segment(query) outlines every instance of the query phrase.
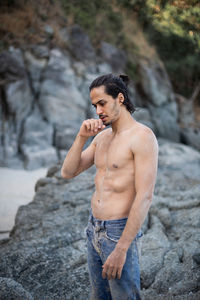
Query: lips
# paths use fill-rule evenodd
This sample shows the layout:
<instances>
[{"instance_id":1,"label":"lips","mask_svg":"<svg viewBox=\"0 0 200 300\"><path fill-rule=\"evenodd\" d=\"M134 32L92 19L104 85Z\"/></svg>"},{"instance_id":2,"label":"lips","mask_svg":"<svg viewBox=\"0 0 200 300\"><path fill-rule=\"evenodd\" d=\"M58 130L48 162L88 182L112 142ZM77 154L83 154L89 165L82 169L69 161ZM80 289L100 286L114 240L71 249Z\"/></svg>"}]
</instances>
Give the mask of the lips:
<instances>
[{"instance_id":1,"label":"lips","mask_svg":"<svg viewBox=\"0 0 200 300\"><path fill-rule=\"evenodd\" d=\"M99 116L102 121L104 121L107 116Z\"/></svg>"}]
</instances>

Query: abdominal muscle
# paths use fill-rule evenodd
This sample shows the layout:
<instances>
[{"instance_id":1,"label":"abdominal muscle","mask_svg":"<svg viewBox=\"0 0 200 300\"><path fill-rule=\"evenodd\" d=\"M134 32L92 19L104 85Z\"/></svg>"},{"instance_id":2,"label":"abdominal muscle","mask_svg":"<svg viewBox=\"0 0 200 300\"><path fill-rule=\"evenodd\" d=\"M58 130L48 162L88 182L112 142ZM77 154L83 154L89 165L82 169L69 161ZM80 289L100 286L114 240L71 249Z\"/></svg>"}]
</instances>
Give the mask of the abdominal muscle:
<instances>
[{"instance_id":1,"label":"abdominal muscle","mask_svg":"<svg viewBox=\"0 0 200 300\"><path fill-rule=\"evenodd\" d=\"M95 179L95 185L96 189L92 197L91 205L93 214L95 218L102 220L111 220L123 218L128 217L133 201L135 197L134 180L134 176L126 175L127 173L122 172L118 171L112 171L104 170L106 171L98 170Z\"/></svg>"}]
</instances>

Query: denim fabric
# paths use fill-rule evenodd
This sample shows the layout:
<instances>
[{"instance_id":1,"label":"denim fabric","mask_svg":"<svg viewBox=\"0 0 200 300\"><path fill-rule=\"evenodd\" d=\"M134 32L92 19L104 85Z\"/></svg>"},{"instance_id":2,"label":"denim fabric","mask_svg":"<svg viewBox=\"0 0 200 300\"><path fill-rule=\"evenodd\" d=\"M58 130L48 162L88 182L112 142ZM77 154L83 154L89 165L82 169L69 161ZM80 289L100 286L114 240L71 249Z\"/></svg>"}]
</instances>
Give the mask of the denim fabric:
<instances>
[{"instance_id":1,"label":"denim fabric","mask_svg":"<svg viewBox=\"0 0 200 300\"><path fill-rule=\"evenodd\" d=\"M140 231L129 247L127 254L126 261L123 268L121 278L108 280L102 278L102 266L105 262L107 258L114 249L123 231L127 221L127 218L103 221L95 219L91 213L86 231L87 236L88 264L91 287L91 300L141 300L140 293L140 277L139 262L137 242L138 238L142 235Z\"/></svg>"}]
</instances>

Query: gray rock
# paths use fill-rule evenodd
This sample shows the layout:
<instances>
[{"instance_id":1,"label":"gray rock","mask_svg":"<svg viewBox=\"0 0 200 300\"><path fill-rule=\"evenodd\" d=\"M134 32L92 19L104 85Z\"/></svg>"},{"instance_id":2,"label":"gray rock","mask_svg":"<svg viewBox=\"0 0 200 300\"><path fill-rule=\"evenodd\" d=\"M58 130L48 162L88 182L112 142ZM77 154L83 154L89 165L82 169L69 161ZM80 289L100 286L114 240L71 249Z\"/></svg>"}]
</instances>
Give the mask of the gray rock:
<instances>
[{"instance_id":1,"label":"gray rock","mask_svg":"<svg viewBox=\"0 0 200 300\"><path fill-rule=\"evenodd\" d=\"M24 56L26 63L27 70L30 77L31 86L32 86L34 93L34 95L37 95L39 93L40 89L41 80L42 72L44 69L47 63L47 59L45 58L38 58L34 56L31 52L27 51L24 54Z\"/></svg>"},{"instance_id":2,"label":"gray rock","mask_svg":"<svg viewBox=\"0 0 200 300\"><path fill-rule=\"evenodd\" d=\"M119 49L118 49L113 45L106 42L102 42L101 44L100 53L101 57L108 63L110 64L114 72L118 73L123 72L126 66L126 57L125 52Z\"/></svg>"},{"instance_id":3,"label":"gray rock","mask_svg":"<svg viewBox=\"0 0 200 300\"><path fill-rule=\"evenodd\" d=\"M6 54L10 57L12 57L11 62L16 64L12 68L12 70L15 70L15 78L9 79L9 83L2 87L1 100L2 107L1 112L2 127L1 125L1 135L2 137L0 142L2 147L0 164L3 166L22 167L22 164L20 160L19 145L19 141L23 127L23 123L26 118L30 113L33 101L33 98L29 84L26 74L23 58L21 51L12 48L12 51ZM17 74L17 70L19 67L19 77ZM21 75L23 74L24 78L22 80Z\"/></svg>"},{"instance_id":4,"label":"gray rock","mask_svg":"<svg viewBox=\"0 0 200 300\"><path fill-rule=\"evenodd\" d=\"M5 51L0 54L0 86L6 85L6 84L14 82L25 77L25 71L23 67L19 61L10 53Z\"/></svg>"},{"instance_id":5,"label":"gray rock","mask_svg":"<svg viewBox=\"0 0 200 300\"><path fill-rule=\"evenodd\" d=\"M86 63L94 63L95 59L96 59L96 55L93 47L88 36L88 34L87 36L79 25L74 25L69 28L69 36L70 42L68 45L68 47L71 51L75 57L77 59ZM64 36L67 40L67 35L65 32Z\"/></svg>"},{"instance_id":6,"label":"gray rock","mask_svg":"<svg viewBox=\"0 0 200 300\"><path fill-rule=\"evenodd\" d=\"M149 127L154 131L155 131L155 128L153 122L152 124L152 120L149 112L148 109L143 108L139 107L141 108L137 108L133 115L134 119L144 124Z\"/></svg>"},{"instance_id":7,"label":"gray rock","mask_svg":"<svg viewBox=\"0 0 200 300\"><path fill-rule=\"evenodd\" d=\"M26 48L33 54L34 57L41 59L48 59L49 57L49 48L45 45L40 45L36 44L38 45L30 45Z\"/></svg>"},{"instance_id":8,"label":"gray rock","mask_svg":"<svg viewBox=\"0 0 200 300\"><path fill-rule=\"evenodd\" d=\"M141 61L139 65L141 85L144 92L146 96L144 101L144 105L149 109L151 116L155 129L156 134L160 137L164 137L172 140L176 142L180 141L180 132L178 124L178 110L174 95L170 81L166 71L164 67L161 63L150 61Z\"/></svg>"},{"instance_id":9,"label":"gray rock","mask_svg":"<svg viewBox=\"0 0 200 300\"><path fill-rule=\"evenodd\" d=\"M151 101L154 106L159 107L169 102L174 101L174 95L173 93L171 84L167 73L163 65L160 63L153 61L141 61L139 65L140 74L141 78L141 83L144 91L149 100Z\"/></svg>"},{"instance_id":10,"label":"gray rock","mask_svg":"<svg viewBox=\"0 0 200 300\"><path fill-rule=\"evenodd\" d=\"M30 293L25 290L21 284L10 278L4 278L0 277L0 299L5 300L33 300L33 298Z\"/></svg>"},{"instance_id":11,"label":"gray rock","mask_svg":"<svg viewBox=\"0 0 200 300\"><path fill-rule=\"evenodd\" d=\"M180 139L180 130L178 126L177 119L178 114L176 104L175 102L171 102L166 104L161 107L154 107L151 105L149 105L149 110L155 130L157 136L169 139L173 141L178 142Z\"/></svg>"},{"instance_id":12,"label":"gray rock","mask_svg":"<svg viewBox=\"0 0 200 300\"><path fill-rule=\"evenodd\" d=\"M64 149L66 150L70 148L73 143L76 136L76 134L74 128L60 128L58 126L55 135L55 144L57 149ZM78 133L78 130L77 131Z\"/></svg>"},{"instance_id":13,"label":"gray rock","mask_svg":"<svg viewBox=\"0 0 200 300\"><path fill-rule=\"evenodd\" d=\"M0 241L0 276L10 278L23 285L24 289L31 294L34 299L88 299L89 289L89 281L86 261L85 228L87 224L91 196L94 190L94 167L73 179L67 180L62 179L60 173L61 165L57 165L49 170L46 178L40 179L36 185L36 194L32 202L27 205L20 207L17 213L15 225L8 240ZM142 299L147 300L161 299L182 300L196 300L199 296L199 247L200 239L198 231L199 226L200 200L200 153L189 147L159 139L159 169L154 198L147 218L143 226L144 234L141 239L142 245L140 261L141 267Z\"/></svg>"},{"instance_id":14,"label":"gray rock","mask_svg":"<svg viewBox=\"0 0 200 300\"><path fill-rule=\"evenodd\" d=\"M54 32L53 28L49 25L45 25L44 28L45 33L49 36L48 37L52 38L54 34Z\"/></svg>"},{"instance_id":15,"label":"gray rock","mask_svg":"<svg viewBox=\"0 0 200 300\"><path fill-rule=\"evenodd\" d=\"M34 169L38 168L42 166L50 166L58 161L56 150L52 145L53 143L53 127L45 121L43 120L37 107L36 107L33 112L26 120L24 124L24 130L22 135L20 148L22 153L24 157L24 165L26 169Z\"/></svg>"},{"instance_id":16,"label":"gray rock","mask_svg":"<svg viewBox=\"0 0 200 300\"><path fill-rule=\"evenodd\" d=\"M191 126L192 127L183 128L182 127L180 131L181 133L181 139L186 145L190 145L195 148L195 149L200 150L200 128L195 128Z\"/></svg>"},{"instance_id":17,"label":"gray rock","mask_svg":"<svg viewBox=\"0 0 200 300\"><path fill-rule=\"evenodd\" d=\"M76 78L73 69L71 68L69 58L61 53L57 48L51 51L49 62L46 69L44 75L44 79L41 86L41 90L39 100L39 105L42 110L43 116L47 119L49 123L66 127L79 128L80 124L80 119L84 120L84 110L88 104L84 100L76 85Z\"/></svg>"}]
</instances>

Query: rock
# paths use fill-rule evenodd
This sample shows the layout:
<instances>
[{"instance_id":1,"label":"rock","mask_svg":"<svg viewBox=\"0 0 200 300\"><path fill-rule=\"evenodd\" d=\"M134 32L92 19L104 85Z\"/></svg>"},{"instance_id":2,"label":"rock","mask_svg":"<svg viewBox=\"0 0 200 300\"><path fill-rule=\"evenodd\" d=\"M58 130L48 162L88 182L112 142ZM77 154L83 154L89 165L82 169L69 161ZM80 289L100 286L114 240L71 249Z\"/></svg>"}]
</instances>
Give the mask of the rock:
<instances>
[{"instance_id":1,"label":"rock","mask_svg":"<svg viewBox=\"0 0 200 300\"><path fill-rule=\"evenodd\" d=\"M69 48L75 57L77 59L86 63L94 63L94 62L96 58L95 52L93 47L88 36L88 34L87 36L79 25L74 25L69 28L69 36L70 42L68 45ZM67 36L65 32L65 34L65 39Z\"/></svg>"},{"instance_id":2,"label":"rock","mask_svg":"<svg viewBox=\"0 0 200 300\"><path fill-rule=\"evenodd\" d=\"M11 47L0 55L0 99L1 103L0 112L0 165L9 167L30 169L55 164L58 158L61 162L65 156L65 151L69 149L78 131L83 120L87 118L97 118L96 111L92 108L89 93L89 86L95 78L106 73L123 73L126 65L126 54L109 43L101 42L100 56L97 56L88 37L78 25L73 26L61 28L58 33L62 46L62 50L57 48L50 49L44 45L25 45L19 49ZM180 109L180 95L175 97L168 76L162 64L154 61L142 61L139 66L140 72L140 88L136 89L134 82L129 85L130 99L138 110L134 113L134 117L151 128L157 136L176 141L180 141L199 149L199 127L190 125L194 117L194 113L187 116L192 111L191 102ZM52 28L47 28L48 32L52 33Z\"/></svg>"},{"instance_id":3,"label":"rock","mask_svg":"<svg viewBox=\"0 0 200 300\"><path fill-rule=\"evenodd\" d=\"M177 123L177 118L178 114L176 104L175 102L171 102L161 107L154 107L151 105L149 105L149 111L155 128L155 132L157 136L162 137L178 142L180 139L180 130Z\"/></svg>"},{"instance_id":4,"label":"rock","mask_svg":"<svg viewBox=\"0 0 200 300\"><path fill-rule=\"evenodd\" d=\"M114 71L114 72L119 73L124 71L126 64L126 57L125 52L106 42L102 42L101 44L100 53L101 57L108 63L109 63Z\"/></svg>"},{"instance_id":5,"label":"rock","mask_svg":"<svg viewBox=\"0 0 200 300\"><path fill-rule=\"evenodd\" d=\"M76 85L76 78L73 69L71 68L69 58L61 53L58 49L53 49L50 54L50 59L48 63L47 67L44 73L44 78L41 86L41 90L39 100L39 104L42 110L43 115L47 120L51 124L59 125L63 127L79 128L80 124L80 119L84 119L84 110L88 104L84 100Z\"/></svg>"},{"instance_id":6,"label":"rock","mask_svg":"<svg viewBox=\"0 0 200 300\"><path fill-rule=\"evenodd\" d=\"M159 107L169 102L174 101L174 96L169 78L165 69L163 65L159 64L158 62L150 61L141 61L139 67L141 79L141 83L144 91L146 95L153 105L154 106Z\"/></svg>"},{"instance_id":7,"label":"rock","mask_svg":"<svg viewBox=\"0 0 200 300\"><path fill-rule=\"evenodd\" d=\"M21 140L21 144L20 148L22 153L24 157L24 164L26 169L35 169L41 166L50 166L51 164L55 164L58 160L56 149L52 146L53 142L53 134L54 132L52 127L47 122L43 120L37 107L36 107L33 112L26 120L24 124L24 131Z\"/></svg>"},{"instance_id":8,"label":"rock","mask_svg":"<svg viewBox=\"0 0 200 300\"><path fill-rule=\"evenodd\" d=\"M33 98L27 77L25 75L26 73L22 55L22 52L18 50L12 49L12 52L6 54L10 57L12 57L11 62L16 63L12 68L12 70L15 70L15 82L10 82L13 80L9 79L10 83L8 83L2 87L1 100L2 107L1 114L2 125L1 130L1 134L2 138L0 142L2 149L2 157L0 162L1 166L16 167L22 167L22 162L21 164L18 143L22 130L24 121L30 112L33 102ZM19 66L19 76L17 79L17 69ZM22 73L24 77L23 80L21 77Z\"/></svg>"},{"instance_id":9,"label":"rock","mask_svg":"<svg viewBox=\"0 0 200 300\"><path fill-rule=\"evenodd\" d=\"M19 61L19 60L14 57L11 53L5 51L0 54L0 86L3 86L9 83L11 83L19 80L25 77L25 72L24 68Z\"/></svg>"},{"instance_id":10,"label":"rock","mask_svg":"<svg viewBox=\"0 0 200 300\"><path fill-rule=\"evenodd\" d=\"M13 299L18 300L34 300L30 293L25 290L21 284L12 279L8 278L4 278L0 277L0 299L5 300L9 300Z\"/></svg>"},{"instance_id":11,"label":"rock","mask_svg":"<svg viewBox=\"0 0 200 300\"><path fill-rule=\"evenodd\" d=\"M27 47L28 51L30 51L33 55L33 56L39 59L48 59L49 57L49 48L45 45L30 45Z\"/></svg>"},{"instance_id":12,"label":"rock","mask_svg":"<svg viewBox=\"0 0 200 300\"><path fill-rule=\"evenodd\" d=\"M189 145L190 145L195 148L195 149L200 150L200 126L199 128L195 128L191 126L192 127L183 128L182 127L180 131L181 133L181 140L184 144Z\"/></svg>"},{"instance_id":13,"label":"rock","mask_svg":"<svg viewBox=\"0 0 200 300\"><path fill-rule=\"evenodd\" d=\"M186 98L181 95L177 94L175 94L175 99L177 103L178 107L179 115L178 114L179 123L181 126L182 127L188 127L194 124L195 119L194 104L192 100Z\"/></svg>"},{"instance_id":14,"label":"rock","mask_svg":"<svg viewBox=\"0 0 200 300\"><path fill-rule=\"evenodd\" d=\"M67 180L62 179L60 175L61 165L55 165L47 172L47 177L39 180L36 185L36 194L32 202L19 208L16 218L16 222L9 239L0 242L0 276L12 279L23 285L24 289L35 299L89 299L89 280L86 260L85 229L90 208L90 201L94 188L94 176L95 168L91 168L73 179ZM187 146L159 139L159 169L154 198L147 218L143 226L142 248L140 260L141 266L142 299L147 300L153 299L178 300L187 299L196 300L199 296L199 245L200 239L198 231L199 226L200 200L200 153Z\"/></svg>"},{"instance_id":15,"label":"rock","mask_svg":"<svg viewBox=\"0 0 200 300\"><path fill-rule=\"evenodd\" d=\"M40 91L40 86L41 82L42 72L44 69L47 63L47 59L45 58L36 58L31 52L27 51L25 51L24 56L26 62L27 70L29 74L32 88L34 92L34 95L37 96L37 95Z\"/></svg>"},{"instance_id":16,"label":"rock","mask_svg":"<svg viewBox=\"0 0 200 300\"><path fill-rule=\"evenodd\" d=\"M57 125L57 129L55 135L55 143L56 147L60 150L60 149L64 149L66 150L70 148L73 143L76 136L75 130L72 128L66 128L64 129L60 127L60 129ZM78 133L78 130L77 131Z\"/></svg>"},{"instance_id":17,"label":"rock","mask_svg":"<svg viewBox=\"0 0 200 300\"><path fill-rule=\"evenodd\" d=\"M53 28L49 25L45 25L44 28L44 30L48 37L52 38L54 34L54 32Z\"/></svg>"},{"instance_id":18,"label":"rock","mask_svg":"<svg viewBox=\"0 0 200 300\"><path fill-rule=\"evenodd\" d=\"M135 120L136 120L144 124L149 127L154 131L155 131L155 128L153 122L152 124L152 120L149 112L148 109L143 108L139 107L141 108L136 108L136 111L135 111L133 116Z\"/></svg>"},{"instance_id":19,"label":"rock","mask_svg":"<svg viewBox=\"0 0 200 300\"><path fill-rule=\"evenodd\" d=\"M164 66L160 63L152 61L141 61L139 65L141 85L143 90L145 94L144 105L148 108L155 127L155 131L158 136L167 138L177 142L180 140L180 134L178 124L178 110L171 84Z\"/></svg>"}]
</instances>

